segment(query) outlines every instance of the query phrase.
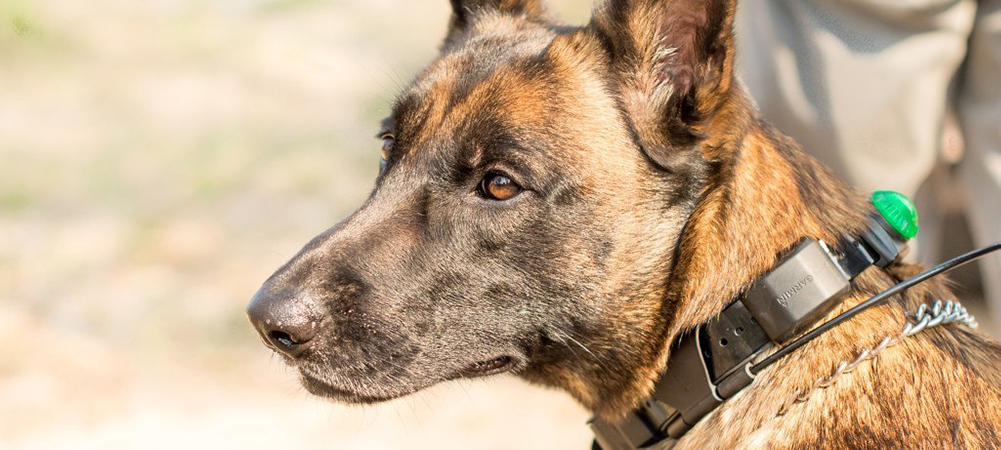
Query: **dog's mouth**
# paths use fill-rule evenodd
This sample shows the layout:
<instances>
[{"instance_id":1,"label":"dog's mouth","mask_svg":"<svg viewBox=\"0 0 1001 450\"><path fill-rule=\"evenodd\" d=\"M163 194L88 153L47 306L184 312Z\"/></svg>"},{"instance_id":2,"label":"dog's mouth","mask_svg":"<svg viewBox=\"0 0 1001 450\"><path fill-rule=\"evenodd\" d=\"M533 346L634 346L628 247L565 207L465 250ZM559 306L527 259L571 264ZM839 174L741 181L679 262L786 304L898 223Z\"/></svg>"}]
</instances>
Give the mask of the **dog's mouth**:
<instances>
[{"instance_id":1,"label":"dog's mouth","mask_svg":"<svg viewBox=\"0 0 1001 450\"><path fill-rule=\"evenodd\" d=\"M501 356L490 360L482 361L470 365L458 372L458 377L467 378L483 377L498 374L510 370L515 366L514 358L507 356Z\"/></svg>"},{"instance_id":2,"label":"dog's mouth","mask_svg":"<svg viewBox=\"0 0 1001 450\"><path fill-rule=\"evenodd\" d=\"M336 387L316 377L305 371L300 370L300 375L301 381L305 389L311 394L350 403L358 403L367 404L383 402L404 396L407 392L395 394L381 395L364 394Z\"/></svg>"},{"instance_id":3,"label":"dog's mouth","mask_svg":"<svg viewBox=\"0 0 1001 450\"><path fill-rule=\"evenodd\" d=\"M321 377L314 375L308 370L300 367L300 378L305 389L313 395L351 403L372 404L392 400L420 390L427 386L413 387L395 392L363 393L335 386ZM474 363L446 378L450 380L465 378L476 378L494 375L513 370L518 366L514 357L506 355ZM425 383L429 385L435 383Z\"/></svg>"}]
</instances>

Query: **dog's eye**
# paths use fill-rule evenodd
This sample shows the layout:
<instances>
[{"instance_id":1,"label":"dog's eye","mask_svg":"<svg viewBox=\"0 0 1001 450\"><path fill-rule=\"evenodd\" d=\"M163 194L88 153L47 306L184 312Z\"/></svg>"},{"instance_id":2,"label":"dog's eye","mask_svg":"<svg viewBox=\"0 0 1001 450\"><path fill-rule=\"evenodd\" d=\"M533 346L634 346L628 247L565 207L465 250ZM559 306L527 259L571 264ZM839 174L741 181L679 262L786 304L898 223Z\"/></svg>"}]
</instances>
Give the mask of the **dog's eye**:
<instances>
[{"instance_id":1,"label":"dog's eye","mask_svg":"<svg viewBox=\"0 0 1001 450\"><path fill-rule=\"evenodd\" d=\"M501 201L508 200L515 197L521 192L521 188L513 181L505 175L493 173L495 174L488 174L482 181L479 189L482 196L489 199Z\"/></svg>"},{"instance_id":2,"label":"dog's eye","mask_svg":"<svg viewBox=\"0 0 1001 450\"><path fill-rule=\"evenodd\" d=\"M381 156L383 161L388 161L391 155L396 141L394 136L390 133L386 133L380 136L382 142L381 151Z\"/></svg>"}]
</instances>

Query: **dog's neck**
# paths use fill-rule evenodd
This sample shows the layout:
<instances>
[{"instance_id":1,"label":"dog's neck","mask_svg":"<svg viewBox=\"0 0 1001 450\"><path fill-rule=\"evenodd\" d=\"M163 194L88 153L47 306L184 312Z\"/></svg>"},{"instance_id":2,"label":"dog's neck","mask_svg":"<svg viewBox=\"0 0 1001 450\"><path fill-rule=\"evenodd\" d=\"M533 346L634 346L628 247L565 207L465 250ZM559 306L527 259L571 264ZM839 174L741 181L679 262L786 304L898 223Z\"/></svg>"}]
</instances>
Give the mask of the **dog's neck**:
<instances>
[{"instance_id":1,"label":"dog's neck","mask_svg":"<svg viewBox=\"0 0 1001 450\"><path fill-rule=\"evenodd\" d=\"M797 144L760 120L754 120L751 128L741 141L741 148L736 150L726 174L714 184L707 185L701 200L691 215L679 243L677 258L668 289L670 298L665 303L665 314L673 318L663 342L666 347L678 333L708 320L717 314L751 284L776 264L781 254L803 238L823 239L832 242L845 233L854 234L864 229L871 206L818 162L801 151Z\"/></svg>"},{"instance_id":2,"label":"dog's neck","mask_svg":"<svg viewBox=\"0 0 1001 450\"><path fill-rule=\"evenodd\" d=\"M867 218L872 212L871 205L798 147L793 141L759 119L751 117L746 133L730 138L730 142L717 142L710 145L713 151L725 152L727 144L734 145L728 158L720 158L727 166L718 171L723 175L707 183L679 239L674 266L669 279L662 314L665 325L663 337L657 341L659 358L644 376L650 385L660 377L666 367L671 345L680 334L715 317L751 285L778 263L782 255L805 238L836 242L845 235L857 235L867 227ZM869 289L875 292L883 283L875 283ZM876 278L886 278L885 273Z\"/></svg>"},{"instance_id":3,"label":"dog's neck","mask_svg":"<svg viewBox=\"0 0 1001 450\"><path fill-rule=\"evenodd\" d=\"M867 227L867 217L872 211L871 205L798 147L796 143L754 115L750 106L735 96L733 102L724 106L698 133L711 137L702 146L703 158L711 164L717 164L695 201L674 250L672 267L666 284L652 280L662 288L648 291L663 297L657 303L661 309L655 314L661 321L651 330L657 337L648 342L649 347L633 354L609 350L601 355L615 366L621 364L639 368L633 374L594 374L591 378L598 389L578 389L574 383L566 388L600 417L615 419L630 410L649 394L665 369L671 344L681 333L717 315L760 277L776 265L782 254L804 238L820 239L833 243L845 234L856 234Z\"/></svg>"},{"instance_id":4,"label":"dog's neck","mask_svg":"<svg viewBox=\"0 0 1001 450\"><path fill-rule=\"evenodd\" d=\"M868 226L866 217L873 211L868 202L828 171L825 167L802 151L796 143L756 117L750 117L746 133L728 143L735 146L728 158L720 158L729 165L720 171L723 175L707 184L679 239L674 267L669 281L662 314L667 319L663 337L658 341L660 357L646 376L655 381L666 367L670 346L680 333L714 318L752 284L779 262L781 255L805 237L833 242L847 234L856 235ZM724 144L714 147L719 151L725 151Z\"/></svg>"}]
</instances>

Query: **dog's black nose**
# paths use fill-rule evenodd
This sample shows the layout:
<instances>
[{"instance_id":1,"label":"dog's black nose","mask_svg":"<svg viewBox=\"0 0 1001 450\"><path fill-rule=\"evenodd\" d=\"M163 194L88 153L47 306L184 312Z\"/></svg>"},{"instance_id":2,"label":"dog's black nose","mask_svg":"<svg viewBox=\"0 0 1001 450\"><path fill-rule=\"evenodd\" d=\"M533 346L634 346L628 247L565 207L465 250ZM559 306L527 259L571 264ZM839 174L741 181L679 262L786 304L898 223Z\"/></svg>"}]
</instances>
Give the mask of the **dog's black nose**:
<instances>
[{"instance_id":1,"label":"dog's black nose","mask_svg":"<svg viewBox=\"0 0 1001 450\"><path fill-rule=\"evenodd\" d=\"M308 348L308 344L316 335L317 320L311 313L312 306L310 300L287 289L281 289L275 290L266 284L255 295L247 309L247 313L252 323L269 346L286 355L294 358L300 355Z\"/></svg>"}]
</instances>

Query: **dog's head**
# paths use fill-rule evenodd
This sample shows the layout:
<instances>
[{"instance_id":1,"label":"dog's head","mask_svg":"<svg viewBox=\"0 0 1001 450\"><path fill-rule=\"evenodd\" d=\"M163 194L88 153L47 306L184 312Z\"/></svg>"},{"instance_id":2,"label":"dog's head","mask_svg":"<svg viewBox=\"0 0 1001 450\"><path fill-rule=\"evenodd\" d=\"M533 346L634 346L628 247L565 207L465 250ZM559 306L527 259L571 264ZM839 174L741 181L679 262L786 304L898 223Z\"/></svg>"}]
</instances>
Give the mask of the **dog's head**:
<instances>
[{"instance_id":1,"label":"dog's head","mask_svg":"<svg viewBox=\"0 0 1001 450\"><path fill-rule=\"evenodd\" d=\"M266 342L298 370L309 392L352 402L373 402L405 395L445 380L511 371L529 380L566 389L593 410L626 407L650 382L673 312L666 292L679 236L704 187L720 169L721 153L740 137L733 125L746 106L733 82L732 1L615 0L598 9L588 26L566 28L550 20L537 0L452 0L453 14L441 54L398 97L380 131L382 166L373 193L357 212L314 239L264 284L247 311Z\"/></svg>"}]
</instances>

